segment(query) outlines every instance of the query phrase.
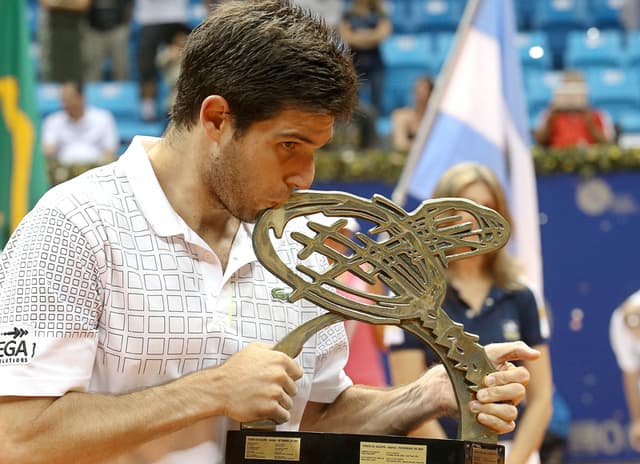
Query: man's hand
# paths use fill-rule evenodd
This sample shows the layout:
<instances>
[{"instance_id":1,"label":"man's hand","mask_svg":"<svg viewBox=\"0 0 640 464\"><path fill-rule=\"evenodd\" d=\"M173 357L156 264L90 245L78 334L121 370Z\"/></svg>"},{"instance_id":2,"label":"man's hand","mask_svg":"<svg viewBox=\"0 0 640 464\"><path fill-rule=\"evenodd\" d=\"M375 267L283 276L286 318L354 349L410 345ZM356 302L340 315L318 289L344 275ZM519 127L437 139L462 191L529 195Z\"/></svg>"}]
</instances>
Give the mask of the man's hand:
<instances>
[{"instance_id":1,"label":"man's hand","mask_svg":"<svg viewBox=\"0 0 640 464\"><path fill-rule=\"evenodd\" d=\"M290 410L293 405L292 397L297 393L297 387L295 381L302 377L303 371L295 361L285 354L277 351L273 351L269 346L261 343L253 343L232 356L222 365L217 369L224 373L223 390L216 393L224 395L224 415L229 417L239 422L247 422L264 419L271 419L278 423L287 422L290 418Z\"/></svg>"},{"instance_id":2,"label":"man's hand","mask_svg":"<svg viewBox=\"0 0 640 464\"><path fill-rule=\"evenodd\" d=\"M488 375L484 379L485 388L479 390L476 396L476 400L470 402L469 406L472 412L476 413L477 421L483 425L492 429L500 434L507 433L514 429L517 412L516 406L522 401L525 395L525 387L529 380L529 373L526 368L514 366L510 361L525 360L534 360L541 356L539 352L531 348L522 342L510 342L485 345L485 352L498 371Z\"/></svg>"}]
</instances>

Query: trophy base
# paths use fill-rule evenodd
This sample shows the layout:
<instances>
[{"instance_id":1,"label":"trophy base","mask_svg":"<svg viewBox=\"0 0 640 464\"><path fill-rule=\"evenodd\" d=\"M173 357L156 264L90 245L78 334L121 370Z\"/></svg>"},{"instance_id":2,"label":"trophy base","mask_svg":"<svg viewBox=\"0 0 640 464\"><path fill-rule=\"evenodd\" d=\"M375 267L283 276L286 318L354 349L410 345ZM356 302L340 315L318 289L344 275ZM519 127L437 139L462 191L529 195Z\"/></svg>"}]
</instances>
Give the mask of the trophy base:
<instances>
[{"instance_id":1,"label":"trophy base","mask_svg":"<svg viewBox=\"0 0 640 464\"><path fill-rule=\"evenodd\" d=\"M225 464L262 464L270 462L293 462L305 464L384 464L388 463L401 464L504 464L504 447L499 445L457 440L426 439L395 436L300 432L275 432L255 430L244 430L240 431L228 431Z\"/></svg>"}]
</instances>

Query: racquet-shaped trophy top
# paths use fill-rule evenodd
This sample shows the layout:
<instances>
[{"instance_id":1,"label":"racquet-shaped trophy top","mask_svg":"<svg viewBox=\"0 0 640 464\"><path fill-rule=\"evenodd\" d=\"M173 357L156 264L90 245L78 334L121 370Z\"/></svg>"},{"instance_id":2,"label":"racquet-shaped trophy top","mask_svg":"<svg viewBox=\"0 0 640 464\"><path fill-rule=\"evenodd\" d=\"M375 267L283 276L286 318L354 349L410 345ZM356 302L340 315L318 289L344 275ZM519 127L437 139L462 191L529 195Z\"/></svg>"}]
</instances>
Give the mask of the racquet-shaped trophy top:
<instances>
[{"instance_id":1,"label":"racquet-shaped trophy top","mask_svg":"<svg viewBox=\"0 0 640 464\"><path fill-rule=\"evenodd\" d=\"M344 319L352 319L375 324L396 325L414 334L435 351L444 365L453 384L460 413L458 436L463 440L497 443L497 435L477 422L466 405L481 386L482 378L495 370L475 336L464 332L462 325L451 320L441 307L446 291L445 269L450 261L497 250L508 241L510 230L509 224L496 212L466 199L454 198L427 200L410 214L384 197L375 194L371 200L340 192L302 191L294 193L286 203L263 213L256 224L253 236L255 253L265 267L293 289L288 299L292 302L305 298L330 312L304 324L286 336L274 348L295 357L309 337L326 326ZM321 272L300 264L294 269L289 268L276 253L272 240L288 232L286 226L292 219L305 217L310 234L297 231L290 232L290 237L302 245L297 257L304 260L316 252L324 255L331 264ZM343 284L340 277L349 272L370 285L381 281L389 291L384 294L369 293ZM357 232L352 239L339 232L346 224L346 217L357 218L372 224L368 234ZM334 222L327 225L327 221L315 222L313 216L319 214ZM248 428L269 426L267 422L242 425ZM330 245L332 241L347 249L344 254Z\"/></svg>"}]
</instances>

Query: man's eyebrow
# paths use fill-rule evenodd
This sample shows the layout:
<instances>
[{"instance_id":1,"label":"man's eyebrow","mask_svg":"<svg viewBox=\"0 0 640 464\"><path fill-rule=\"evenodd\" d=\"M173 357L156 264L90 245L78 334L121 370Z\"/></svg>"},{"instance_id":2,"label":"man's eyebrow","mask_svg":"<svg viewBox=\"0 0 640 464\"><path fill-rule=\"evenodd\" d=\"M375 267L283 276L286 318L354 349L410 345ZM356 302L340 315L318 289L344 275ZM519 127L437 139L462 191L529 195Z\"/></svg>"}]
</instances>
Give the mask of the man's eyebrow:
<instances>
[{"instance_id":1,"label":"man's eyebrow","mask_svg":"<svg viewBox=\"0 0 640 464\"><path fill-rule=\"evenodd\" d=\"M305 136L296 131L286 131L286 130L279 133L278 134L279 137L293 138L305 143L312 145L316 145L317 143ZM331 137L324 145L328 144L333 138L333 130L331 136Z\"/></svg>"},{"instance_id":2,"label":"man's eyebrow","mask_svg":"<svg viewBox=\"0 0 640 464\"><path fill-rule=\"evenodd\" d=\"M283 131L279 133L278 134L279 137L294 138L306 143L311 144L313 145L314 143L312 140L305 136L295 131Z\"/></svg>"}]
</instances>

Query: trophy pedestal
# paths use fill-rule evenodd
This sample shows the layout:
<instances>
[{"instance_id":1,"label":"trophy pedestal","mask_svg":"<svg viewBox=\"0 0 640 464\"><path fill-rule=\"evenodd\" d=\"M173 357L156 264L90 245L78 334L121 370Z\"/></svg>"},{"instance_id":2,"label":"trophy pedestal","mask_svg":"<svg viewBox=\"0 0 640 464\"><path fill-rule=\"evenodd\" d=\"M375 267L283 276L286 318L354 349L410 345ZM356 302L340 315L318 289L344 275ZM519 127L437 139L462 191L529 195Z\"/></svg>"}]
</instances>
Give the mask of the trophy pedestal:
<instances>
[{"instance_id":1,"label":"trophy pedestal","mask_svg":"<svg viewBox=\"0 0 640 464\"><path fill-rule=\"evenodd\" d=\"M305 464L478 464L504 464L504 448L500 445L454 440L425 439L395 436L299 432L275 432L255 430L228 431L225 464L264 464L270 462L293 462Z\"/></svg>"}]
</instances>

